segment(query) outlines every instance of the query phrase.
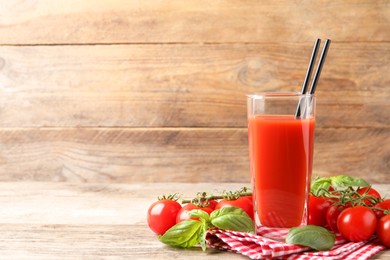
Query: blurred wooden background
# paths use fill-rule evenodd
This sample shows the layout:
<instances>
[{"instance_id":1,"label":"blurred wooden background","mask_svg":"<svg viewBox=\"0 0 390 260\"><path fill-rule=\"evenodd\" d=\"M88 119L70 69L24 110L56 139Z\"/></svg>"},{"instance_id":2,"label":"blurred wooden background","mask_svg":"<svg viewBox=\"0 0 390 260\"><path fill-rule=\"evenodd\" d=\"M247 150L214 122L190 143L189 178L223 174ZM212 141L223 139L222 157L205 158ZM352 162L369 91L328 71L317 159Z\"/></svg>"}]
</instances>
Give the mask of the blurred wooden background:
<instances>
[{"instance_id":1,"label":"blurred wooden background","mask_svg":"<svg viewBox=\"0 0 390 260\"><path fill-rule=\"evenodd\" d=\"M211 1L106 0L94 1L8 0L0 3L0 181L136 182L140 181L163 182L249 182L249 170L246 123L246 93L266 91L299 91L302 83L315 38L329 38L333 40L317 91L318 100L314 171L321 176L344 174L363 177L374 183L390 182L390 1L373 0L345 1L263 1L249 0Z\"/></svg>"}]
</instances>

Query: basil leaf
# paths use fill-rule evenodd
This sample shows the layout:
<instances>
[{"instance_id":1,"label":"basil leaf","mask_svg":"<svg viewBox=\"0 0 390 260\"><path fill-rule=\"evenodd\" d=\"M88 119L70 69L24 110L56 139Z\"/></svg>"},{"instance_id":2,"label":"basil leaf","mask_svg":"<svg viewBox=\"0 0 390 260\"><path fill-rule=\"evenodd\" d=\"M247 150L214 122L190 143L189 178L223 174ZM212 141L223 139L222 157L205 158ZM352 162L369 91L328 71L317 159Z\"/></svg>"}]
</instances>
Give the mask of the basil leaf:
<instances>
[{"instance_id":1,"label":"basil leaf","mask_svg":"<svg viewBox=\"0 0 390 260\"><path fill-rule=\"evenodd\" d=\"M221 229L228 230L246 232L254 233L254 225L252 220L245 212L245 211L240 208L236 207L225 207L219 210L215 210L211 213L210 218L211 224Z\"/></svg>"},{"instance_id":2,"label":"basil leaf","mask_svg":"<svg viewBox=\"0 0 390 260\"><path fill-rule=\"evenodd\" d=\"M206 238L208 227L208 225L205 220L202 220L202 225L199 231L199 244L200 244L203 251L206 251Z\"/></svg>"},{"instance_id":3,"label":"basil leaf","mask_svg":"<svg viewBox=\"0 0 390 260\"><path fill-rule=\"evenodd\" d=\"M202 228L203 223L199 221L190 219L180 222L174 226L169 229L165 234L159 237L160 241L168 245L176 247L187 248L191 247L199 243L200 232Z\"/></svg>"},{"instance_id":4,"label":"basil leaf","mask_svg":"<svg viewBox=\"0 0 390 260\"><path fill-rule=\"evenodd\" d=\"M290 229L286 238L286 243L299 245L306 246L319 251L330 250L333 246L335 242L335 235L323 227L311 225L306 226L293 228Z\"/></svg>"},{"instance_id":5,"label":"basil leaf","mask_svg":"<svg viewBox=\"0 0 390 260\"><path fill-rule=\"evenodd\" d=\"M364 179L360 178L356 178L349 176L344 175L340 175L338 176L334 176L329 178L331 182L331 185L335 187L342 187L340 188L351 186L363 187L367 187L370 186Z\"/></svg>"},{"instance_id":6,"label":"basil leaf","mask_svg":"<svg viewBox=\"0 0 390 260\"><path fill-rule=\"evenodd\" d=\"M321 196L324 192L326 190L328 190L331 185L331 181L330 179L325 177L321 178L320 177L316 177L311 183L311 187L310 191L313 195L317 196Z\"/></svg>"},{"instance_id":7,"label":"basil leaf","mask_svg":"<svg viewBox=\"0 0 390 260\"><path fill-rule=\"evenodd\" d=\"M207 231L209 227L209 221L210 217L209 214L204 211L199 209L191 210L191 211L187 213L192 217L197 217L199 218L201 223L202 223L201 227L199 230L199 240L198 238L199 244L200 244L203 251L207 250L206 249L206 237Z\"/></svg>"},{"instance_id":8,"label":"basil leaf","mask_svg":"<svg viewBox=\"0 0 390 260\"><path fill-rule=\"evenodd\" d=\"M188 212L188 214L192 217L196 217L202 219L206 221L208 221L210 218L209 214L202 210L198 209L195 209Z\"/></svg>"},{"instance_id":9,"label":"basil leaf","mask_svg":"<svg viewBox=\"0 0 390 260\"><path fill-rule=\"evenodd\" d=\"M350 176L344 175L338 175L340 176L326 177L316 177L311 183L311 193L316 196L320 196L324 194L325 190L328 190L330 186L336 187L339 188L345 188L350 186L361 187L366 187L371 186L364 179L360 178L355 178Z\"/></svg>"}]
</instances>

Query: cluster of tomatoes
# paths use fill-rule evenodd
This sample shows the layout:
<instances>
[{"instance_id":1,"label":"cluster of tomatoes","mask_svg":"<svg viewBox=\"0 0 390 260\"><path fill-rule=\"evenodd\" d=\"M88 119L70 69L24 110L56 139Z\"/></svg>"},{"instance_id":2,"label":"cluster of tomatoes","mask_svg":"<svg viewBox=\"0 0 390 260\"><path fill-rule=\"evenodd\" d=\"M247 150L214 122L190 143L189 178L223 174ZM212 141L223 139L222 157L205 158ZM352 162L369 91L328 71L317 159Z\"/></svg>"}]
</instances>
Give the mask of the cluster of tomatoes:
<instances>
[{"instance_id":1,"label":"cluster of tomatoes","mask_svg":"<svg viewBox=\"0 0 390 260\"><path fill-rule=\"evenodd\" d=\"M198 220L189 216L188 212L195 209L200 209L209 214L215 210L231 206L242 208L253 220L254 217L252 195L241 195L239 193L232 197L226 196L206 196L205 194L187 203L179 204L175 195L164 197L153 203L149 208L147 214L147 221L149 226L152 231L159 235L163 234L174 225L182 221L190 219ZM222 199L215 199L220 198Z\"/></svg>"},{"instance_id":2,"label":"cluster of tomatoes","mask_svg":"<svg viewBox=\"0 0 390 260\"><path fill-rule=\"evenodd\" d=\"M354 189L351 187L345 190L337 191L331 187L328 191L320 196L309 195L309 213L308 224L326 227L336 233L340 233L345 238L350 241L355 242L364 241L370 239L375 233L383 245L390 247L390 199L383 199L377 190L371 187L366 187Z\"/></svg>"},{"instance_id":3,"label":"cluster of tomatoes","mask_svg":"<svg viewBox=\"0 0 390 260\"><path fill-rule=\"evenodd\" d=\"M383 245L390 247L390 199L383 199L379 193L373 188L369 187L354 189L352 187L342 190L336 190L331 187L328 191L320 196L309 195L309 209L308 224L325 227L336 233L340 233L345 238L350 241L355 242L364 241L370 239L375 233ZM200 209L209 214L215 210L231 206L242 208L253 220L254 216L252 196L244 192L237 192L235 193L230 193L230 196L207 196L204 193L191 201L183 201L181 205L177 200L176 195L161 198L150 206L147 213L147 221L149 226L152 231L159 235L163 235L166 231L179 222L190 219L197 219L190 216L188 212L195 209Z\"/></svg>"}]
</instances>

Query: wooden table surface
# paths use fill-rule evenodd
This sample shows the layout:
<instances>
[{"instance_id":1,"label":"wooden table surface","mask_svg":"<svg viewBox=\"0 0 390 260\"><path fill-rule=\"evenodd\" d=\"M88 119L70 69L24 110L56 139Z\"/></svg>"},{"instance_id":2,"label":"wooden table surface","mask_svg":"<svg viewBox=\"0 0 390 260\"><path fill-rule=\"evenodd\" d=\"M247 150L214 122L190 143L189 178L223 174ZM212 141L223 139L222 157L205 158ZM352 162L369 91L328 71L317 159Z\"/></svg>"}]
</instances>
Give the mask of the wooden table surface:
<instances>
[{"instance_id":1,"label":"wooden table surface","mask_svg":"<svg viewBox=\"0 0 390 260\"><path fill-rule=\"evenodd\" d=\"M149 229L146 222L146 210L158 195L177 192L186 197L192 197L199 191L207 191L218 194L224 190L234 190L246 185L237 183L152 183L118 184L57 183L35 182L1 182L0 187L0 259L174 259L216 259L220 257L227 259L245 259L245 257L236 254L208 249L206 253L197 248L189 250L181 250L168 247L159 242L157 238ZM374 185L383 195L390 194L390 184ZM376 255L373 259L388 259L390 255L390 249Z\"/></svg>"}]
</instances>

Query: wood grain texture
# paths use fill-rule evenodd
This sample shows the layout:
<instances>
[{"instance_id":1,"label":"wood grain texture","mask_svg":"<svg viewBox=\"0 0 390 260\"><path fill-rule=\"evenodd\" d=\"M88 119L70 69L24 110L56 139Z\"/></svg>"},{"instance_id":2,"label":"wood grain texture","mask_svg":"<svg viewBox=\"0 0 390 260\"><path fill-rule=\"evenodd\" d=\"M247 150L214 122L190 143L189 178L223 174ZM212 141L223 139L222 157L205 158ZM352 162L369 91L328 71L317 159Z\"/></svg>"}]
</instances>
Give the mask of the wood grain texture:
<instances>
[{"instance_id":1,"label":"wood grain texture","mask_svg":"<svg viewBox=\"0 0 390 260\"><path fill-rule=\"evenodd\" d=\"M235 190L248 185L248 183L144 183L123 184L49 183L32 182L4 183L0 182L0 205L2 205L2 214L0 214L0 259L124 259L221 259L248 259L236 254L208 249L204 253L199 248L187 250L181 250L168 247L159 242L157 238L149 229L146 222L146 213L149 206L159 195L175 192L182 194L184 198L192 198L198 191L205 191L219 193L225 190ZM390 185L377 185L373 187L383 194L390 193ZM371 259L388 259L390 255L390 250L385 250L376 255Z\"/></svg>"},{"instance_id":2,"label":"wood grain texture","mask_svg":"<svg viewBox=\"0 0 390 260\"><path fill-rule=\"evenodd\" d=\"M72 127L77 126L90 127L183 127L246 127L246 94L264 91L299 91L311 50L311 44L301 43L282 44L264 43L265 44L158 45L58 46L0 46L0 127ZM390 67L390 43L336 43L332 44L317 92L318 100L317 125L321 127L390 127L390 78L388 74Z\"/></svg>"},{"instance_id":3,"label":"wood grain texture","mask_svg":"<svg viewBox=\"0 0 390 260\"><path fill-rule=\"evenodd\" d=\"M385 0L333 1L261 1L168 1L149 0L141 1L114 0L92 1L9 0L0 5L0 128L0 180L9 181L99 182L103 183L166 180L182 182L221 181L247 181L249 169L246 130L246 115L245 94L257 91L298 91L304 76L314 37L329 38L333 41L317 92L317 130L314 168L317 173L324 176L342 173L363 177L373 182L389 182L390 81L390 13L389 2Z\"/></svg>"},{"instance_id":4,"label":"wood grain texture","mask_svg":"<svg viewBox=\"0 0 390 260\"><path fill-rule=\"evenodd\" d=\"M153 129L93 128L55 128L27 129L0 129L0 181L58 181L81 182L122 182L127 183L143 181L158 182L162 181L183 182L242 182L249 181L249 166L246 128L157 128ZM390 146L386 145L390 142L390 128L317 128L314 161L314 175L326 176L340 174L345 174L364 178L373 183L390 183L390 177L388 173L390 153Z\"/></svg>"},{"instance_id":5,"label":"wood grain texture","mask_svg":"<svg viewBox=\"0 0 390 260\"><path fill-rule=\"evenodd\" d=\"M147 182L119 183L94 183L16 182L0 182L0 205L2 205L2 212L0 219L0 224L54 225L123 225L146 226L146 213L149 206L159 196L176 192L185 198L193 198L199 190L221 194L225 190L238 190L245 186L250 187L250 182L232 183L153 183Z\"/></svg>"},{"instance_id":6,"label":"wood grain texture","mask_svg":"<svg viewBox=\"0 0 390 260\"><path fill-rule=\"evenodd\" d=\"M260 2L255 0L214 1L196 0L184 1L176 0L167 2L158 0L136 1L119 0L111 1L85 1L81 2L77 0L63 1L40 0L34 1L27 0L21 1L4 1L0 7L0 44L51 44L120 43L171 43L184 42L188 43L209 42L294 42L311 41L314 36L327 37L339 41L390 41L390 12L387 0L374 1L366 0L352 1L310 1L306 0L292 1L285 0Z\"/></svg>"}]
</instances>

